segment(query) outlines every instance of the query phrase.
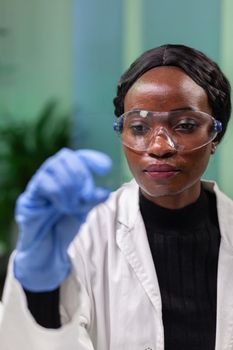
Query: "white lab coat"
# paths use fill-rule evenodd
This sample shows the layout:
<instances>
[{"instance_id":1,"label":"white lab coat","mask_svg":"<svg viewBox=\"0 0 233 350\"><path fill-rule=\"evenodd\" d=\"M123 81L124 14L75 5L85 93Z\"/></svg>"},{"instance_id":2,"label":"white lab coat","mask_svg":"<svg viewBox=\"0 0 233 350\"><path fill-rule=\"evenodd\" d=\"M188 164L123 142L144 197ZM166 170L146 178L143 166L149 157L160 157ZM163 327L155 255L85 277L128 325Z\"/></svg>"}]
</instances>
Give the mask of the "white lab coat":
<instances>
[{"instance_id":1,"label":"white lab coat","mask_svg":"<svg viewBox=\"0 0 233 350\"><path fill-rule=\"evenodd\" d=\"M61 288L61 301L60 310L62 317L63 326L57 330L45 329L36 323L27 308L24 292L18 282L14 279L12 271L12 261L9 265L9 270L3 298L4 307L0 332L0 350L157 350L164 350L164 344L160 291L143 221L138 207L138 185L133 181L113 193L107 201L92 210L86 222L70 247L70 254L73 266L72 273L63 284ZM216 350L233 350L233 202L220 191L214 183L205 183L205 187L216 193L218 214L221 233L221 240L218 269L217 304L217 321Z\"/></svg>"}]
</instances>

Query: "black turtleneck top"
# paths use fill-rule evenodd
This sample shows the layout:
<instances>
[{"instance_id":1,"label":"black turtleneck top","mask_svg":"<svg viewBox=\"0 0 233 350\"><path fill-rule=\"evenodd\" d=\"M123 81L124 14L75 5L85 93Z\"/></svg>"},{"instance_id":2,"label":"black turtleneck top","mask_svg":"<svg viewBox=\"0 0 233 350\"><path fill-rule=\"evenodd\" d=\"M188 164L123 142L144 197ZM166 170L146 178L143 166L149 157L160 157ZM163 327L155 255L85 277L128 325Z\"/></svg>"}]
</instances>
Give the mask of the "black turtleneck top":
<instances>
[{"instance_id":1,"label":"black turtleneck top","mask_svg":"<svg viewBox=\"0 0 233 350\"><path fill-rule=\"evenodd\" d=\"M215 196L202 189L199 199L194 203L181 209L172 210L157 206L140 194L140 209L145 225L161 292L165 345L165 350L215 350L216 314L217 270L220 239L220 234L217 216Z\"/></svg>"}]
</instances>

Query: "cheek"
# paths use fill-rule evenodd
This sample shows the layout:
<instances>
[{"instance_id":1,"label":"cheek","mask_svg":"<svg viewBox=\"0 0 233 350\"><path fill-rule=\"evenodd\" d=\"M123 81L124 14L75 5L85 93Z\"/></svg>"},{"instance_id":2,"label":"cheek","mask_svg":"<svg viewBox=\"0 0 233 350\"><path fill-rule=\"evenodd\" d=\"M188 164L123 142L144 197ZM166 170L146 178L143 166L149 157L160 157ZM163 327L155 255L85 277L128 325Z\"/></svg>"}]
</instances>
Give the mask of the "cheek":
<instances>
[{"instance_id":1,"label":"cheek","mask_svg":"<svg viewBox=\"0 0 233 350\"><path fill-rule=\"evenodd\" d=\"M183 155L184 172L188 174L187 175L191 177L197 177L201 178L201 177L205 171L208 165L211 153L211 149L210 145L207 146L199 150L193 152L189 154Z\"/></svg>"},{"instance_id":2,"label":"cheek","mask_svg":"<svg viewBox=\"0 0 233 350\"><path fill-rule=\"evenodd\" d=\"M141 167L142 156L124 146L123 147L125 156L129 167L134 177L137 177L137 173L140 171Z\"/></svg>"}]
</instances>

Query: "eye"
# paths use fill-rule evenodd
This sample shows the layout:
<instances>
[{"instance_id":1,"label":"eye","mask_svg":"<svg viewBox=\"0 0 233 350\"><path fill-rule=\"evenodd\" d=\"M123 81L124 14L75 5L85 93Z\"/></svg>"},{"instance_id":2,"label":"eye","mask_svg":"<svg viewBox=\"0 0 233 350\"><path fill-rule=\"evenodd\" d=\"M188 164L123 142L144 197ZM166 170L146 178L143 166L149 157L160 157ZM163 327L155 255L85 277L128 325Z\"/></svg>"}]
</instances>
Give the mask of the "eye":
<instances>
[{"instance_id":1,"label":"eye","mask_svg":"<svg viewBox=\"0 0 233 350\"><path fill-rule=\"evenodd\" d=\"M127 128L131 134L133 134L135 136L143 136L147 134L150 130L150 127L144 123L136 122L129 124Z\"/></svg>"},{"instance_id":2,"label":"eye","mask_svg":"<svg viewBox=\"0 0 233 350\"><path fill-rule=\"evenodd\" d=\"M185 119L187 120L181 120L175 124L177 125L174 126L174 130L179 132L186 133L191 133L195 131L198 127L197 121L191 120Z\"/></svg>"}]
</instances>

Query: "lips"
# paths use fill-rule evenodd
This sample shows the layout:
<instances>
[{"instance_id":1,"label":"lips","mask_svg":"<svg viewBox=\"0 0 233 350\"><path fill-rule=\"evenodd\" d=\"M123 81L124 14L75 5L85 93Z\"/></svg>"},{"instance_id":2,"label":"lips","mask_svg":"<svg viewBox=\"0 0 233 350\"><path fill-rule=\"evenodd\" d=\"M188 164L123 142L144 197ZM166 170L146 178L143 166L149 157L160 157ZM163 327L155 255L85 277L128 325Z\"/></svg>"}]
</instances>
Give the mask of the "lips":
<instances>
[{"instance_id":1,"label":"lips","mask_svg":"<svg viewBox=\"0 0 233 350\"><path fill-rule=\"evenodd\" d=\"M152 164L148 166L147 166L143 171L151 177L156 178L166 178L171 177L177 175L180 171L180 169L171 165L167 164Z\"/></svg>"},{"instance_id":2,"label":"lips","mask_svg":"<svg viewBox=\"0 0 233 350\"><path fill-rule=\"evenodd\" d=\"M174 171L178 171L180 170L176 167L172 166L168 164L153 164L151 165L150 165L143 170L146 172L165 172Z\"/></svg>"}]
</instances>

